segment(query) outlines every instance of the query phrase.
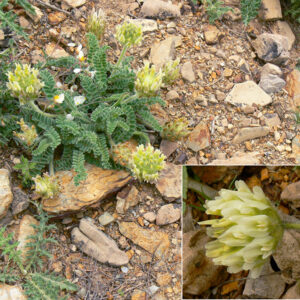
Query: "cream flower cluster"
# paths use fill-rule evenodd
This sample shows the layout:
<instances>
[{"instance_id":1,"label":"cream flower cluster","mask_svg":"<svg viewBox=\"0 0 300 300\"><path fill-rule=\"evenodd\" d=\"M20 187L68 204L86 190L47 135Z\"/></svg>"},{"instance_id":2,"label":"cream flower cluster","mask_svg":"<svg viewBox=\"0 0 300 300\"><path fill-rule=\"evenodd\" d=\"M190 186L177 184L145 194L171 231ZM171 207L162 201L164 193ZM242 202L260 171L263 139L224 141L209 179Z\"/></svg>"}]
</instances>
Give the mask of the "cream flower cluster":
<instances>
[{"instance_id":1,"label":"cream flower cluster","mask_svg":"<svg viewBox=\"0 0 300 300\"><path fill-rule=\"evenodd\" d=\"M18 122L16 122L20 125L21 129L22 132L17 132L19 133L13 132L16 137L27 144L27 146L31 146L34 142L38 136L35 126L33 125L30 127L26 124L23 118L20 118L22 119Z\"/></svg>"},{"instance_id":2,"label":"cream flower cluster","mask_svg":"<svg viewBox=\"0 0 300 300\"><path fill-rule=\"evenodd\" d=\"M125 21L122 25L118 25L116 29L116 38L119 42L121 45L129 47L139 44L142 40L142 35L143 37L142 30L142 26L136 25L132 23L126 22Z\"/></svg>"},{"instance_id":3,"label":"cream flower cluster","mask_svg":"<svg viewBox=\"0 0 300 300\"><path fill-rule=\"evenodd\" d=\"M146 147L143 145L139 145L136 149L132 156L132 165L131 169L135 177L141 181L151 182L156 181L159 177L159 173L164 169L165 165L165 159L166 157L162 154L160 150L156 149L156 151L149 143Z\"/></svg>"},{"instance_id":4,"label":"cream flower cluster","mask_svg":"<svg viewBox=\"0 0 300 300\"><path fill-rule=\"evenodd\" d=\"M40 94L40 90L45 84L38 79L39 72L36 68L31 68L28 64L20 65L22 64L17 64L14 72L9 71L7 75L9 81L7 84L7 88L11 91L13 96L19 98L20 104L23 105L31 101L36 99Z\"/></svg>"},{"instance_id":5,"label":"cream flower cluster","mask_svg":"<svg viewBox=\"0 0 300 300\"><path fill-rule=\"evenodd\" d=\"M93 33L98 39L100 42L103 38L106 26L106 17L104 12L100 9L97 12L94 8L92 12L89 16L87 22L87 31Z\"/></svg>"},{"instance_id":6,"label":"cream flower cluster","mask_svg":"<svg viewBox=\"0 0 300 300\"><path fill-rule=\"evenodd\" d=\"M38 175L34 178L33 179L35 184L34 188L36 193L40 195L41 197L45 199L52 198L58 194L59 190L59 185L56 178L53 176L48 175L50 174L45 173L42 178L40 175Z\"/></svg>"},{"instance_id":7,"label":"cream flower cluster","mask_svg":"<svg viewBox=\"0 0 300 300\"><path fill-rule=\"evenodd\" d=\"M200 222L201 225L211 225L207 230L207 234L216 240L206 243L206 255L212 258L215 264L220 265L228 266L228 272L235 273L244 270L249 270L251 278L257 278L260 274L263 266L269 257L274 251L283 234L283 226L279 216L276 210L272 205L270 201L265 195L261 188L257 186L253 188L252 193L244 181L235 181L237 191L222 189L215 200L207 200L205 205L207 214L219 216L222 218Z\"/></svg>"},{"instance_id":8,"label":"cream flower cluster","mask_svg":"<svg viewBox=\"0 0 300 300\"><path fill-rule=\"evenodd\" d=\"M162 69L163 77L163 83L164 85L168 85L173 84L175 80L179 78L180 74L179 73L179 59L175 59L177 60L166 62Z\"/></svg>"},{"instance_id":9,"label":"cream flower cluster","mask_svg":"<svg viewBox=\"0 0 300 300\"><path fill-rule=\"evenodd\" d=\"M161 72L156 73L155 68L153 65L150 69L150 65L149 62L146 62L144 68L140 69L137 73L136 75L135 86L135 91L136 89L138 95L142 97L152 97L157 95L162 85L162 81L163 75Z\"/></svg>"}]
</instances>

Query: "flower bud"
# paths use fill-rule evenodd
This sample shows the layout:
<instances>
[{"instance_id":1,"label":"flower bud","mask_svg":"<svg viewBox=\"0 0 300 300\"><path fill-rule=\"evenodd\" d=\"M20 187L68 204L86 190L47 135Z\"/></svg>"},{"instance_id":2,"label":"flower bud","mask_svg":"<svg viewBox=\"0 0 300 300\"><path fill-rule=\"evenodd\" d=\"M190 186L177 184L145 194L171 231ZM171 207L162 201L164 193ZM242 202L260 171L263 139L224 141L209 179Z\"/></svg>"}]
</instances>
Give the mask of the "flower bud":
<instances>
[{"instance_id":1,"label":"flower bud","mask_svg":"<svg viewBox=\"0 0 300 300\"><path fill-rule=\"evenodd\" d=\"M40 90L45 84L38 79L39 72L37 69L33 68L26 64L24 65L17 64L14 72L9 71L7 75L9 81L7 84L7 88L11 91L13 96L19 98L20 104L23 105L31 101L36 99L40 94Z\"/></svg>"},{"instance_id":2,"label":"flower bud","mask_svg":"<svg viewBox=\"0 0 300 300\"><path fill-rule=\"evenodd\" d=\"M150 65L148 61L144 67L137 72L136 77L135 85L135 89L137 92L138 96L143 97L152 97L157 95L162 85L162 79L163 75L161 72L157 73L156 74L155 68L153 65L150 69Z\"/></svg>"},{"instance_id":3,"label":"flower bud","mask_svg":"<svg viewBox=\"0 0 300 300\"><path fill-rule=\"evenodd\" d=\"M159 172L164 169L165 165L165 161L164 161L166 157L157 149L155 150L149 143L146 147L143 145L138 146L132 156L132 165L131 170L136 178L141 181L151 182L156 181L159 177Z\"/></svg>"},{"instance_id":4,"label":"flower bud","mask_svg":"<svg viewBox=\"0 0 300 300\"><path fill-rule=\"evenodd\" d=\"M179 66L178 68L179 63L179 59L174 60L176 61L170 61L165 64L162 69L163 77L163 84L166 85L170 85L174 83L176 79L178 79L180 75L179 74Z\"/></svg>"},{"instance_id":5,"label":"flower bud","mask_svg":"<svg viewBox=\"0 0 300 300\"><path fill-rule=\"evenodd\" d=\"M97 11L96 12L94 8L91 15L89 15L87 22L87 31L93 33L97 38L100 42L103 38L106 26L106 17L104 12L100 9Z\"/></svg>"},{"instance_id":6,"label":"flower bud","mask_svg":"<svg viewBox=\"0 0 300 300\"><path fill-rule=\"evenodd\" d=\"M164 125L163 128L161 135L162 138L171 141L177 141L184 137L186 137L189 133L188 124L189 124L187 119L185 118L180 118L169 122Z\"/></svg>"},{"instance_id":7,"label":"flower bud","mask_svg":"<svg viewBox=\"0 0 300 300\"><path fill-rule=\"evenodd\" d=\"M24 121L23 118L18 122L16 122L20 125L21 129L22 132L20 133L13 132L14 135L22 141L26 143L28 145L26 146L31 146L34 142L38 136L35 126L33 124L30 128Z\"/></svg>"},{"instance_id":8,"label":"flower bud","mask_svg":"<svg viewBox=\"0 0 300 300\"><path fill-rule=\"evenodd\" d=\"M133 153L136 149L138 145L136 141L132 139L130 140L113 146L112 151L112 157L115 162L124 167L130 168L131 163L132 159L132 155Z\"/></svg>"},{"instance_id":9,"label":"flower bud","mask_svg":"<svg viewBox=\"0 0 300 300\"><path fill-rule=\"evenodd\" d=\"M270 201L265 195L261 188L257 186L253 188L252 193L244 181L235 181L237 191L223 189L219 192L219 196L214 200L207 200L205 205L207 214L220 216L220 218L201 222L198 224L205 225L211 225L207 230L207 234L216 240L206 243L206 255L212 258L215 264L220 265L228 266L228 272L235 273L245 270L250 270L250 277L255 278L259 277L264 264L276 248L283 235L283 226L280 218L276 210L272 205Z\"/></svg>"},{"instance_id":10,"label":"flower bud","mask_svg":"<svg viewBox=\"0 0 300 300\"><path fill-rule=\"evenodd\" d=\"M52 198L58 194L59 190L59 185L57 180L54 176L50 176L46 173L45 173L42 178L40 175L38 175L34 178L33 179L35 183L35 184L34 188L36 193L40 195L42 198L47 199Z\"/></svg>"},{"instance_id":11,"label":"flower bud","mask_svg":"<svg viewBox=\"0 0 300 300\"><path fill-rule=\"evenodd\" d=\"M132 46L139 44L142 40L142 26L136 25L132 23L125 22L121 25L118 25L116 29L116 38L119 42L121 45L129 47Z\"/></svg>"}]
</instances>

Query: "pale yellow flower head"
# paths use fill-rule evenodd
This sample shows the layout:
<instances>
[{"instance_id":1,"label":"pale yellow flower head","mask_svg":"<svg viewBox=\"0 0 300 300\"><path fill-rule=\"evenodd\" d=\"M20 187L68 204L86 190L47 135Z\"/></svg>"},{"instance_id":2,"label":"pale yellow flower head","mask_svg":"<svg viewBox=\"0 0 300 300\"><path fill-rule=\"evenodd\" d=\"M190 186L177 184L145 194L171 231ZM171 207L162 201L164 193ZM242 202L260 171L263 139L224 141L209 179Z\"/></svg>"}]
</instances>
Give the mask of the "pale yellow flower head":
<instances>
[{"instance_id":1,"label":"pale yellow flower head","mask_svg":"<svg viewBox=\"0 0 300 300\"><path fill-rule=\"evenodd\" d=\"M93 33L97 38L100 42L103 38L106 26L106 17L104 12L100 8L97 12L94 8L92 12L88 17L87 22L87 31Z\"/></svg>"},{"instance_id":2,"label":"pale yellow flower head","mask_svg":"<svg viewBox=\"0 0 300 300\"><path fill-rule=\"evenodd\" d=\"M165 159L166 157L162 154L160 150L156 149L156 151L149 143L146 147L143 145L139 145L136 149L132 156L132 165L131 170L136 178L141 181L152 182L156 181L159 177L159 173L164 169L165 165Z\"/></svg>"},{"instance_id":3,"label":"pale yellow flower head","mask_svg":"<svg viewBox=\"0 0 300 300\"><path fill-rule=\"evenodd\" d=\"M28 64L20 65L22 64L17 64L14 72L9 71L7 75L9 82L7 83L7 87L11 92L13 96L19 99L21 106L39 97L41 89L45 84L38 79L39 72L36 68L31 68Z\"/></svg>"},{"instance_id":4,"label":"pale yellow flower head","mask_svg":"<svg viewBox=\"0 0 300 300\"><path fill-rule=\"evenodd\" d=\"M198 224L205 225L211 225L207 230L207 234L216 240L206 243L206 255L212 258L215 264L220 265L228 266L228 272L234 273L246 270L250 270L250 277L255 278L259 277L264 264L276 248L283 235L283 226L277 211L272 205L270 201L265 195L261 188L257 186L253 188L252 193L244 181L235 181L237 191L223 189L219 192L219 196L214 200L207 200L205 205L207 214L219 216L221 218L201 222Z\"/></svg>"},{"instance_id":5,"label":"pale yellow flower head","mask_svg":"<svg viewBox=\"0 0 300 300\"><path fill-rule=\"evenodd\" d=\"M129 47L139 44L142 40L142 26L127 22L125 22L121 25L118 25L116 29L116 39L118 40L121 45Z\"/></svg>"},{"instance_id":6,"label":"pale yellow flower head","mask_svg":"<svg viewBox=\"0 0 300 300\"><path fill-rule=\"evenodd\" d=\"M34 188L36 193L40 195L42 198L46 199L55 197L59 192L59 185L57 179L53 176L51 176L46 173L45 173L42 178L39 174L34 178L33 179L35 184Z\"/></svg>"},{"instance_id":7,"label":"pale yellow flower head","mask_svg":"<svg viewBox=\"0 0 300 300\"><path fill-rule=\"evenodd\" d=\"M25 123L23 118L18 122L16 122L20 125L21 129L22 132L17 132L19 133L13 132L14 135L22 141L28 145L26 146L31 146L34 142L38 136L35 126L33 125L30 127Z\"/></svg>"},{"instance_id":8,"label":"pale yellow flower head","mask_svg":"<svg viewBox=\"0 0 300 300\"><path fill-rule=\"evenodd\" d=\"M180 75L179 72L179 59L175 59L177 60L167 62L163 67L162 69L163 77L163 83L166 87L166 85L170 85L174 83L176 79L178 79Z\"/></svg>"},{"instance_id":9,"label":"pale yellow flower head","mask_svg":"<svg viewBox=\"0 0 300 300\"><path fill-rule=\"evenodd\" d=\"M135 85L135 89L138 95L142 97L151 97L156 96L159 92L162 85L162 81L163 75L161 72L156 73L155 68L153 65L150 69L150 65L148 61L144 67L137 72L136 77Z\"/></svg>"}]
</instances>

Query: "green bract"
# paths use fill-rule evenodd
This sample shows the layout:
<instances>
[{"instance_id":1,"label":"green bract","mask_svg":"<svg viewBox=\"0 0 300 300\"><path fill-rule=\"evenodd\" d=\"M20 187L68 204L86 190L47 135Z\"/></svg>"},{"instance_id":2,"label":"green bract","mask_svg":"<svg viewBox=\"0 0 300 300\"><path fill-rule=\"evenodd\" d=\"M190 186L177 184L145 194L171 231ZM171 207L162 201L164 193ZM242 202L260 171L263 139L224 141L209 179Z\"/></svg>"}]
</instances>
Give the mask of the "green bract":
<instances>
[{"instance_id":1,"label":"green bract","mask_svg":"<svg viewBox=\"0 0 300 300\"><path fill-rule=\"evenodd\" d=\"M39 194L42 198L49 199L47 198L52 198L58 194L59 190L59 185L55 177L54 176L50 176L46 173L45 173L42 178L40 175L38 175L34 178L33 178L35 185L35 187L34 187L37 194Z\"/></svg>"},{"instance_id":2,"label":"green bract","mask_svg":"<svg viewBox=\"0 0 300 300\"><path fill-rule=\"evenodd\" d=\"M162 81L163 75L161 72L156 73L155 68L153 65L150 69L150 65L148 61L144 67L137 72L136 77L135 86L135 90L136 90L138 95L142 97L152 97L157 95L162 85Z\"/></svg>"},{"instance_id":3,"label":"green bract","mask_svg":"<svg viewBox=\"0 0 300 300\"><path fill-rule=\"evenodd\" d=\"M131 170L136 178L142 181L152 182L157 180L159 177L159 173L165 166L165 161L164 161L166 157L157 149L155 150L149 143L146 147L143 145L138 146L132 156L132 166Z\"/></svg>"},{"instance_id":4,"label":"green bract","mask_svg":"<svg viewBox=\"0 0 300 300\"><path fill-rule=\"evenodd\" d=\"M19 99L21 106L31 101L36 99L40 94L40 90L45 84L38 79L39 72L37 69L33 68L26 64L22 65L16 63L16 67L14 73L10 71L7 75L9 81L7 84L7 88L11 91L13 96Z\"/></svg>"},{"instance_id":5,"label":"green bract","mask_svg":"<svg viewBox=\"0 0 300 300\"><path fill-rule=\"evenodd\" d=\"M100 42L102 39L105 31L106 25L106 18L104 12L100 9L97 11L93 10L91 15L88 17L87 24L87 31L93 33L98 39Z\"/></svg>"},{"instance_id":6,"label":"green bract","mask_svg":"<svg viewBox=\"0 0 300 300\"><path fill-rule=\"evenodd\" d=\"M219 196L214 200L207 200L205 205L207 214L219 216L222 218L200 222L199 224L212 226L207 229L207 234L216 240L206 243L206 256L213 258L214 264L228 266L228 272L235 273L244 270L250 270L250 277L255 278L259 277L264 264L268 258L274 251L283 234L283 225L277 212L260 187L253 187L253 193L243 181L236 181L236 185L237 191L223 189L219 192Z\"/></svg>"},{"instance_id":7,"label":"green bract","mask_svg":"<svg viewBox=\"0 0 300 300\"><path fill-rule=\"evenodd\" d=\"M118 25L116 29L116 39L124 46L130 47L131 46L139 44L142 40L142 27L131 23L125 22L121 25Z\"/></svg>"},{"instance_id":8,"label":"green bract","mask_svg":"<svg viewBox=\"0 0 300 300\"><path fill-rule=\"evenodd\" d=\"M162 69L163 77L163 83L164 85L168 85L173 84L175 80L179 78L179 66L178 68L179 63L179 59L174 60L176 61L170 61L165 64Z\"/></svg>"}]
</instances>

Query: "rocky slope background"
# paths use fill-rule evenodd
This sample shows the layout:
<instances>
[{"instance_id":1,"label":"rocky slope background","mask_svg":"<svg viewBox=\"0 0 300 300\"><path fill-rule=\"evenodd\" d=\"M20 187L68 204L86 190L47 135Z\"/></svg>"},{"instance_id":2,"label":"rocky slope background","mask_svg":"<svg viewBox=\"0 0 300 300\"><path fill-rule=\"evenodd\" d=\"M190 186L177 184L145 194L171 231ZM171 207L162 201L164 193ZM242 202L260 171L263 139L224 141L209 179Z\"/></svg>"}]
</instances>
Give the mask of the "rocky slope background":
<instances>
[{"instance_id":1,"label":"rocky slope background","mask_svg":"<svg viewBox=\"0 0 300 300\"><path fill-rule=\"evenodd\" d=\"M126 19L143 26L144 40L141 46L130 49L130 54L134 56L133 66L136 70L143 65L143 61L148 60L158 68L169 59L180 58L181 79L163 92L163 97L167 102L167 108L153 107L153 111L162 124L180 117L186 117L192 133L182 142L169 142L153 136L153 142L176 164L206 164L241 163L294 164L299 161L299 134L295 113L299 104L299 71L295 68L299 55L299 24L285 15L287 3L277 0L263 1L258 17L245 26L242 21L238 0L225 1L225 4L233 8L214 24L210 24L204 6L199 3L193 9L189 2L142 1L128 0L117 3L113 1L90 2L69 0L54 6L46 1L35 2L37 15L31 18L22 10L16 11L20 16L20 24L30 35L30 41L20 41L20 58L34 63L43 60L43 51L51 57L59 57L73 54L75 49L67 45L72 42L85 45L84 34L87 16L93 7L103 9L107 15L109 24L103 41L112 48L109 52L111 61L120 54L120 49L114 38L114 26ZM7 38L2 32L2 39L4 44Z\"/></svg>"}]
</instances>

